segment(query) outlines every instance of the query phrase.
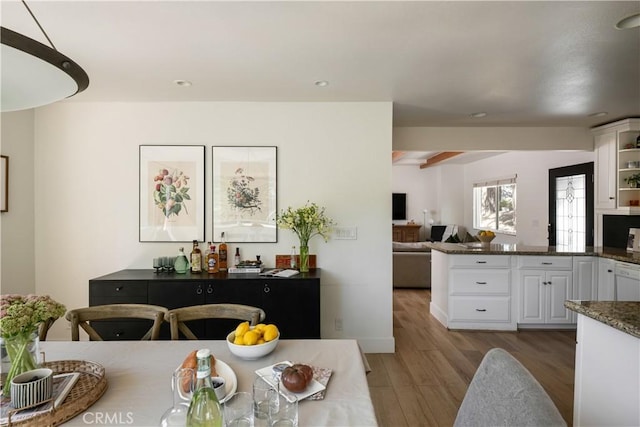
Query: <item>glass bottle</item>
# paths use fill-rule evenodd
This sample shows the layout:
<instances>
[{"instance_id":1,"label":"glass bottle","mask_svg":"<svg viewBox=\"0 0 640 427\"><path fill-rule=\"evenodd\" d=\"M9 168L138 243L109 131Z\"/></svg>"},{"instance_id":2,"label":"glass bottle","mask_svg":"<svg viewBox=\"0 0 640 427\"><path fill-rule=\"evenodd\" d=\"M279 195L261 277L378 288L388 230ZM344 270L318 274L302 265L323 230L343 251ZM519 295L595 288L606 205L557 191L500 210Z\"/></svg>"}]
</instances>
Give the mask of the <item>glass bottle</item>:
<instances>
[{"instance_id":1,"label":"glass bottle","mask_svg":"<svg viewBox=\"0 0 640 427\"><path fill-rule=\"evenodd\" d=\"M222 427L222 420L223 418L220 404L217 398L211 380L210 349L201 349L196 353L197 363L197 378L195 390L187 413L186 427Z\"/></svg>"},{"instance_id":2,"label":"glass bottle","mask_svg":"<svg viewBox=\"0 0 640 427\"><path fill-rule=\"evenodd\" d=\"M186 273L189 269L189 262L184 252L184 248L182 247L180 248L179 249L179 253L175 260L174 264L174 268L176 273L182 274Z\"/></svg>"},{"instance_id":3,"label":"glass bottle","mask_svg":"<svg viewBox=\"0 0 640 427\"><path fill-rule=\"evenodd\" d=\"M191 253L191 257L190 261L191 267L191 273L202 273L202 255L200 250L198 246L198 241L193 239L193 249Z\"/></svg>"},{"instance_id":4,"label":"glass bottle","mask_svg":"<svg viewBox=\"0 0 640 427\"><path fill-rule=\"evenodd\" d=\"M210 249L208 250L207 263L207 269L208 273L215 273L219 272L219 256L217 252L216 254L216 248L214 245L210 245Z\"/></svg>"},{"instance_id":5,"label":"glass bottle","mask_svg":"<svg viewBox=\"0 0 640 427\"><path fill-rule=\"evenodd\" d=\"M205 251L202 257L202 271L208 271L208 263L209 255L211 251L212 243L207 241L207 245L205 247Z\"/></svg>"},{"instance_id":6,"label":"glass bottle","mask_svg":"<svg viewBox=\"0 0 640 427\"><path fill-rule=\"evenodd\" d=\"M236 267L240 264L241 260L240 256L239 247L236 247L234 259L235 268Z\"/></svg>"},{"instance_id":7,"label":"glass bottle","mask_svg":"<svg viewBox=\"0 0 640 427\"><path fill-rule=\"evenodd\" d=\"M296 259L297 255L295 247L295 246L296 245L292 246L290 262L290 268L292 269L296 269Z\"/></svg>"},{"instance_id":8,"label":"glass bottle","mask_svg":"<svg viewBox=\"0 0 640 427\"><path fill-rule=\"evenodd\" d=\"M184 427L186 423L188 409L193 387L194 377L194 370L189 368L181 368L174 371L172 378L173 406L162 415L160 423L160 427Z\"/></svg>"},{"instance_id":9,"label":"glass bottle","mask_svg":"<svg viewBox=\"0 0 640 427\"><path fill-rule=\"evenodd\" d=\"M227 245L225 241L225 234L223 231L221 234L221 242L218 249L219 263L219 270L222 271L227 271L228 266L227 255Z\"/></svg>"}]
</instances>

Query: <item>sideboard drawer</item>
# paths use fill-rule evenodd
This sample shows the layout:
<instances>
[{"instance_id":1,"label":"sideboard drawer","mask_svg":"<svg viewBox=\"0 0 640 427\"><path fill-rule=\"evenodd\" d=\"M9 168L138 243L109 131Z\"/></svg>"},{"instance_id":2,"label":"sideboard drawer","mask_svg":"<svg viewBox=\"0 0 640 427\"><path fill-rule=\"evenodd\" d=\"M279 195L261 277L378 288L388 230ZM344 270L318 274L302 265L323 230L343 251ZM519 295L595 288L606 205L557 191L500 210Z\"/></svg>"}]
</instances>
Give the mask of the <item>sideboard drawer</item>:
<instances>
[{"instance_id":1,"label":"sideboard drawer","mask_svg":"<svg viewBox=\"0 0 640 427\"><path fill-rule=\"evenodd\" d=\"M450 295L462 295L466 294L473 295L510 295L510 270L506 269L466 270L451 270L450 281L451 285L450 288Z\"/></svg>"},{"instance_id":2,"label":"sideboard drawer","mask_svg":"<svg viewBox=\"0 0 640 427\"><path fill-rule=\"evenodd\" d=\"M529 269L533 268L550 270L551 269L565 269L572 270L572 256L518 256L518 267L522 269Z\"/></svg>"},{"instance_id":3,"label":"sideboard drawer","mask_svg":"<svg viewBox=\"0 0 640 427\"><path fill-rule=\"evenodd\" d=\"M154 323L150 320L132 320L101 321L95 321L91 322L91 325L105 341L120 340L140 340L152 326Z\"/></svg>"},{"instance_id":4,"label":"sideboard drawer","mask_svg":"<svg viewBox=\"0 0 640 427\"><path fill-rule=\"evenodd\" d=\"M97 296L120 297L134 297L138 296L146 298L147 296L147 281L104 281L96 282L90 281L90 295Z\"/></svg>"},{"instance_id":5,"label":"sideboard drawer","mask_svg":"<svg viewBox=\"0 0 640 427\"><path fill-rule=\"evenodd\" d=\"M457 255L451 256L450 267L455 268L510 268L510 255L483 255L479 254L477 255Z\"/></svg>"},{"instance_id":6,"label":"sideboard drawer","mask_svg":"<svg viewBox=\"0 0 640 427\"><path fill-rule=\"evenodd\" d=\"M458 296L450 298L450 321L480 322L509 322L511 319L510 297L465 297Z\"/></svg>"}]
</instances>

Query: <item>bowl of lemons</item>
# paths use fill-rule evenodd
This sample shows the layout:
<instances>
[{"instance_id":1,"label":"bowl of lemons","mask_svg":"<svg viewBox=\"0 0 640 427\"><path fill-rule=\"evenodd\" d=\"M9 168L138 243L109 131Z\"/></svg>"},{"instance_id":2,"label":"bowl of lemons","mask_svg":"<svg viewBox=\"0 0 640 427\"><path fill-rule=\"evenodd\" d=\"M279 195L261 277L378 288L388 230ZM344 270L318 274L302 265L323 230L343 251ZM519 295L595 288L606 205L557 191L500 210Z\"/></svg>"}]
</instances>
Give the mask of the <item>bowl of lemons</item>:
<instances>
[{"instance_id":1,"label":"bowl of lemons","mask_svg":"<svg viewBox=\"0 0 640 427\"><path fill-rule=\"evenodd\" d=\"M241 322L236 329L228 334L226 339L228 347L232 354L242 359L249 360L258 359L269 354L274 351L278 344L280 334L276 325L272 324L259 324L255 326L250 326L249 322Z\"/></svg>"},{"instance_id":2,"label":"bowl of lemons","mask_svg":"<svg viewBox=\"0 0 640 427\"><path fill-rule=\"evenodd\" d=\"M477 238L485 245L489 245L491 241L495 238L495 234L493 231L489 230L483 230L478 233Z\"/></svg>"}]
</instances>

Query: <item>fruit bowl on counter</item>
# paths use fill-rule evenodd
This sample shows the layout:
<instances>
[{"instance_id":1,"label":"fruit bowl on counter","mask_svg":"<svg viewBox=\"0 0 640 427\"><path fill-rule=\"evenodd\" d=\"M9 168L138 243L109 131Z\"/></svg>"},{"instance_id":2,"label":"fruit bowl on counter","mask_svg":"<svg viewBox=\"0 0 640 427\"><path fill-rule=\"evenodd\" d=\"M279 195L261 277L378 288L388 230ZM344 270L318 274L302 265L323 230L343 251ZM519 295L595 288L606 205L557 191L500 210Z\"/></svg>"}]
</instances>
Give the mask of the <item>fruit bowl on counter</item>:
<instances>
[{"instance_id":1,"label":"fruit bowl on counter","mask_svg":"<svg viewBox=\"0 0 640 427\"><path fill-rule=\"evenodd\" d=\"M495 239L495 233L489 230L485 231L480 231L476 237L477 237L479 241L483 243L483 245L489 245L491 241Z\"/></svg>"},{"instance_id":2,"label":"fruit bowl on counter","mask_svg":"<svg viewBox=\"0 0 640 427\"><path fill-rule=\"evenodd\" d=\"M250 360L258 359L269 354L274 351L278 344L280 335L279 331L275 325L269 325L259 324L254 327L250 327L248 322L243 322L233 331L228 334L226 340L230 352L241 359Z\"/></svg>"}]
</instances>

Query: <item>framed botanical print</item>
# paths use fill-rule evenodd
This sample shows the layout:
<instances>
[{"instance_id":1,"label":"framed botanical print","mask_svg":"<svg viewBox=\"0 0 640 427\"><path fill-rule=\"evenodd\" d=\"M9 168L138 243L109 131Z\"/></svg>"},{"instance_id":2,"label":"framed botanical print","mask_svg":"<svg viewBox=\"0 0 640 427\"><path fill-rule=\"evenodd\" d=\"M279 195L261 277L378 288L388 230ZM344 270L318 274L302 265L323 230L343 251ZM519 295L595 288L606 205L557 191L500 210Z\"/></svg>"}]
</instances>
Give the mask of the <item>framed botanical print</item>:
<instances>
[{"instance_id":1,"label":"framed botanical print","mask_svg":"<svg viewBox=\"0 0 640 427\"><path fill-rule=\"evenodd\" d=\"M212 150L213 218L213 241L220 241L223 231L226 242L277 242L276 216L277 212L277 148L273 146L218 147L214 146Z\"/></svg>"},{"instance_id":2,"label":"framed botanical print","mask_svg":"<svg viewBox=\"0 0 640 427\"><path fill-rule=\"evenodd\" d=\"M8 212L8 196L9 188L8 184L9 176L9 160L8 156L1 155L0 158L0 212Z\"/></svg>"},{"instance_id":3,"label":"framed botanical print","mask_svg":"<svg viewBox=\"0 0 640 427\"><path fill-rule=\"evenodd\" d=\"M176 146L140 145L139 150L140 165L139 170L139 242L190 242L194 240L204 241L205 219L205 146Z\"/></svg>"}]
</instances>

